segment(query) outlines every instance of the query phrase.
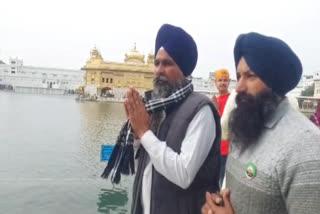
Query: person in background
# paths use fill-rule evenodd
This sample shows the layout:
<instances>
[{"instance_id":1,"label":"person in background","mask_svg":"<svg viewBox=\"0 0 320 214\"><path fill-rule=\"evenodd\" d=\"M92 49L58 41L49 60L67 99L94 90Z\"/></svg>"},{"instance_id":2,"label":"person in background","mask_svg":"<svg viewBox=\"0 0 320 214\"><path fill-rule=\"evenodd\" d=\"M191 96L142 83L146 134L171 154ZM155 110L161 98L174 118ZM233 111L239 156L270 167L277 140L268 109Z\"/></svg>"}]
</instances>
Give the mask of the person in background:
<instances>
[{"instance_id":1,"label":"person in background","mask_svg":"<svg viewBox=\"0 0 320 214\"><path fill-rule=\"evenodd\" d=\"M302 66L298 57L286 43L279 39L256 33L241 34L236 41L234 49L234 56L237 74L236 99L236 107L229 116L229 132L231 140L231 145L226 167L226 189L217 194L211 193L206 193L206 202L202 209L202 214L268 214L272 213L283 214L299 214L303 213L314 214L319 213L320 207L320 155L320 131L302 114L291 106L286 95L289 91L296 87L302 75Z\"/></svg>"},{"instance_id":2,"label":"person in background","mask_svg":"<svg viewBox=\"0 0 320 214\"><path fill-rule=\"evenodd\" d=\"M229 73L227 69L220 69L215 72L215 84L219 94L216 98L212 100L216 100L217 102L216 106L219 112L219 114L222 118L226 103L230 94L228 89L230 81L230 77ZM223 181L225 173L225 168L229 147L229 139L222 139L221 142L221 151L220 149L221 155L220 174L220 178L219 182L221 188Z\"/></svg>"}]
</instances>

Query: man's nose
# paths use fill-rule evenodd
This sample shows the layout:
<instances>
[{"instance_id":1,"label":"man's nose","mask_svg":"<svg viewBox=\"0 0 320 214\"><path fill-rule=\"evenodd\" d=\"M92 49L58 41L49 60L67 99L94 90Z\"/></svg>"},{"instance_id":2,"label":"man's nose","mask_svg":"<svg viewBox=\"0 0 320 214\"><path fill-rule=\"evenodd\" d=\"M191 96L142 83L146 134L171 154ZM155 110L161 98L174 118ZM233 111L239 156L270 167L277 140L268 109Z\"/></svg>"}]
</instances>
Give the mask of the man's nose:
<instances>
[{"instance_id":1,"label":"man's nose","mask_svg":"<svg viewBox=\"0 0 320 214\"><path fill-rule=\"evenodd\" d=\"M156 66L155 65L155 70L156 76L163 75L164 73L164 67L160 64Z\"/></svg>"},{"instance_id":2,"label":"man's nose","mask_svg":"<svg viewBox=\"0 0 320 214\"><path fill-rule=\"evenodd\" d=\"M239 78L241 79L238 79L236 87L236 91L237 93L246 92L247 88L245 80L242 79L244 78Z\"/></svg>"}]
</instances>

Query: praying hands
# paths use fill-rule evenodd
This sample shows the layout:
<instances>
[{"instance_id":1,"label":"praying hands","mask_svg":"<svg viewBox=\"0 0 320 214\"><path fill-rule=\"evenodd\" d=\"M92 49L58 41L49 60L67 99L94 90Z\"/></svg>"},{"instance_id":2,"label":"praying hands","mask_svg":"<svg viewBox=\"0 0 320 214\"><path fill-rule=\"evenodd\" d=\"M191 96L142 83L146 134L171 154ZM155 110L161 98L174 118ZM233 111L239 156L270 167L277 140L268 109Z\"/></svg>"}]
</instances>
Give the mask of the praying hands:
<instances>
[{"instance_id":1,"label":"praying hands","mask_svg":"<svg viewBox=\"0 0 320 214\"><path fill-rule=\"evenodd\" d=\"M127 97L124 103L126 114L131 124L132 128L134 131L136 137L140 139L149 129L150 127L150 117L139 95L138 91L133 88L130 88L127 93Z\"/></svg>"},{"instance_id":2,"label":"praying hands","mask_svg":"<svg viewBox=\"0 0 320 214\"><path fill-rule=\"evenodd\" d=\"M201 213L204 214L234 214L234 209L233 211L232 205L230 199L231 192L227 189L220 191L221 196L220 197L216 194L211 194L207 192L206 195L206 202L203 206L201 210Z\"/></svg>"}]
</instances>

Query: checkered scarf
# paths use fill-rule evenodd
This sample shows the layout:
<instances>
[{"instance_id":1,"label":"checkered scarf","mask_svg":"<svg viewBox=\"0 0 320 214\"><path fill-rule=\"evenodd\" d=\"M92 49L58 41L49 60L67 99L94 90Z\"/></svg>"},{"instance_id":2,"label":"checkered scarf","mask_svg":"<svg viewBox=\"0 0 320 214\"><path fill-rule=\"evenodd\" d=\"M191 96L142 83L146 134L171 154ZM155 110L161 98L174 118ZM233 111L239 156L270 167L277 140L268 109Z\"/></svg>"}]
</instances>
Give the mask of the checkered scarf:
<instances>
[{"instance_id":1,"label":"checkered scarf","mask_svg":"<svg viewBox=\"0 0 320 214\"><path fill-rule=\"evenodd\" d=\"M129 120L127 120L121 129L109 161L101 176L103 178L107 179L111 174L111 182L118 184L121 178L121 174L127 175L135 173L134 158L134 153L133 146L134 136L132 128ZM193 87L191 81L186 81L186 83L182 85L182 87L177 90L168 97L149 100L148 101L144 99L145 107L148 113L152 114L159 111L166 110L167 108L179 103L185 99L188 95L192 93Z\"/></svg>"}]
</instances>

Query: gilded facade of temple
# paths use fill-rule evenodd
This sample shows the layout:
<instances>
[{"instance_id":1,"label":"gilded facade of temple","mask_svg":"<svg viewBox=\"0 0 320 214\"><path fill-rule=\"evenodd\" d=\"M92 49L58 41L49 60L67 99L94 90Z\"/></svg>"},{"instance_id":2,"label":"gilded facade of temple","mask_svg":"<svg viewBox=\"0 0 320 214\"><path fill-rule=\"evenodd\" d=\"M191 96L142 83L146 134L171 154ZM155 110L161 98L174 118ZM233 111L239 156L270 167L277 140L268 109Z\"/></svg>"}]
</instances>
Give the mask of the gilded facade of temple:
<instances>
[{"instance_id":1,"label":"gilded facade of temple","mask_svg":"<svg viewBox=\"0 0 320 214\"><path fill-rule=\"evenodd\" d=\"M154 57L153 53L148 54L147 62L145 62L145 56L137 51L136 45L132 50L125 54L124 62L120 63L118 62L114 62L104 61L103 58L97 48L93 48L90 55L90 58L82 69L86 71L85 76L85 86L87 89L92 88L92 90L96 90L96 95L99 96L111 91L114 95L119 96L123 96L125 92L129 87L133 87L140 91L141 93L152 88Z\"/></svg>"}]
</instances>

